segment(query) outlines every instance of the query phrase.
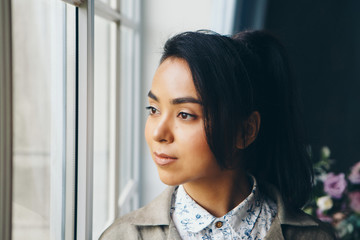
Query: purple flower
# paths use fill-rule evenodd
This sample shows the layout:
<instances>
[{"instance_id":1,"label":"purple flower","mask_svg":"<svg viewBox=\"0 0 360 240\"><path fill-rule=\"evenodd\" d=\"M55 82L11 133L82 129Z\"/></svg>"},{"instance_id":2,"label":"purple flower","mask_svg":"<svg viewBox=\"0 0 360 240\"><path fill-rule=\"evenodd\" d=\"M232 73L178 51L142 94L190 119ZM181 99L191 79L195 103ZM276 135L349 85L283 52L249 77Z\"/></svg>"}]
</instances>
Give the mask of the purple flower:
<instances>
[{"instance_id":1,"label":"purple flower","mask_svg":"<svg viewBox=\"0 0 360 240\"><path fill-rule=\"evenodd\" d=\"M340 199L341 198L344 191L346 189L347 183L345 179L345 175L342 173L336 175L332 172L328 174L324 182L324 191L332 197L336 199Z\"/></svg>"},{"instance_id":2,"label":"purple flower","mask_svg":"<svg viewBox=\"0 0 360 240\"><path fill-rule=\"evenodd\" d=\"M352 208L355 212L360 213L360 191L355 191L357 192L350 192L348 195L350 200L350 204L351 210Z\"/></svg>"},{"instance_id":3,"label":"purple flower","mask_svg":"<svg viewBox=\"0 0 360 240\"><path fill-rule=\"evenodd\" d=\"M349 176L348 177L349 181L354 184L360 184L360 162L356 163L351 169L351 172Z\"/></svg>"}]
</instances>

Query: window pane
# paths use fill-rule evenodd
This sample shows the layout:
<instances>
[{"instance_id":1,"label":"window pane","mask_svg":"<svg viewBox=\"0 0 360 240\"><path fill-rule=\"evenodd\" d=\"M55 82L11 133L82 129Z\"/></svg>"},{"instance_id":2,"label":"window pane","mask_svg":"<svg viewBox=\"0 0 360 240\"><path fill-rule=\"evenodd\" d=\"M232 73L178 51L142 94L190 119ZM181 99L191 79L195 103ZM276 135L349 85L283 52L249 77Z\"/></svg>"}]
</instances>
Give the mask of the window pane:
<instances>
[{"instance_id":1,"label":"window pane","mask_svg":"<svg viewBox=\"0 0 360 240\"><path fill-rule=\"evenodd\" d=\"M134 16L134 5L136 0L121 0L121 14L122 14L129 18L133 18Z\"/></svg>"},{"instance_id":2,"label":"window pane","mask_svg":"<svg viewBox=\"0 0 360 240\"><path fill-rule=\"evenodd\" d=\"M123 84L123 89L133 89L132 85L134 84L133 75L133 62L134 58L133 47L134 41L133 34L133 30L129 28L122 26L121 29L121 77ZM124 127L128 131L121 134L124 143L125 139L132 144L133 139L132 132L133 122L133 118L132 114L133 110L126 107L129 105L128 101L132 101L133 93L128 91L126 92L122 92L123 96L123 105L122 110L129 111L129 114L122 116ZM122 150L124 151L121 160L120 172L121 180L120 190L123 191L128 183L133 177L133 167L132 169L133 162L128 160L133 158L130 148Z\"/></svg>"},{"instance_id":3,"label":"window pane","mask_svg":"<svg viewBox=\"0 0 360 240\"><path fill-rule=\"evenodd\" d=\"M100 1L110 6L111 8L116 9L117 7L117 1L120 1L118 0L94 0L96 1Z\"/></svg>"},{"instance_id":4,"label":"window pane","mask_svg":"<svg viewBox=\"0 0 360 240\"><path fill-rule=\"evenodd\" d=\"M75 176L74 167L74 140L67 141L75 138L75 21L75 7L56 0L12 0L13 56L14 123L13 176L14 181L13 190L13 239L34 239L38 240L47 239L65 239L65 236L73 236L72 229L73 225L74 181ZM64 223L70 223L66 227ZM68 188L68 193L64 192Z\"/></svg>"},{"instance_id":5,"label":"window pane","mask_svg":"<svg viewBox=\"0 0 360 240\"><path fill-rule=\"evenodd\" d=\"M134 134L135 117L134 112L135 112L134 107L136 101L134 91L134 83L135 85L134 72L135 68L134 61L135 56L134 51L135 38L134 37L134 30L125 26L121 26L121 71L121 112L126 114L121 115L121 139L120 166L119 172L120 178L120 216L134 209L133 194L137 191L133 191L136 186L136 179L134 174L136 170L135 165L136 160L133 152L135 135Z\"/></svg>"},{"instance_id":6,"label":"window pane","mask_svg":"<svg viewBox=\"0 0 360 240\"><path fill-rule=\"evenodd\" d=\"M115 174L113 174L115 167L115 99L116 88L115 83L116 72L115 68L116 56L116 24L108 21L99 17L95 16L95 28L94 57L95 61L94 76L94 148L93 203L93 239L98 239L101 233L111 222L113 218L111 213L114 212L114 192Z\"/></svg>"},{"instance_id":7,"label":"window pane","mask_svg":"<svg viewBox=\"0 0 360 240\"><path fill-rule=\"evenodd\" d=\"M65 39L69 39L66 33L66 4L57 0L12 0L13 56L14 123L13 176L14 181L13 190L13 240L34 239L38 240L47 239L64 239L65 186L66 150L66 135L71 133L67 130L66 120L68 116L67 111L66 93L67 83L65 79L69 78L66 54L67 45ZM74 33L73 38L69 43L75 46ZM72 61L72 66L76 66L73 58ZM76 75L72 69L72 76Z\"/></svg>"}]
</instances>

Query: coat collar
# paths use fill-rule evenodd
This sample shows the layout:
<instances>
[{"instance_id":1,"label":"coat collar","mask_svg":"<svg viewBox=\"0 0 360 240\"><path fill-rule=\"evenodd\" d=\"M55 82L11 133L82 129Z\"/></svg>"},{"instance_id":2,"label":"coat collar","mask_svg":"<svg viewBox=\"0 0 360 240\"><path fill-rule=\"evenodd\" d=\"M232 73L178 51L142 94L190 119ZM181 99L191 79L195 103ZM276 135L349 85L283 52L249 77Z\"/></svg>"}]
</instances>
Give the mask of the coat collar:
<instances>
[{"instance_id":1,"label":"coat collar","mask_svg":"<svg viewBox=\"0 0 360 240\"><path fill-rule=\"evenodd\" d=\"M284 240L284 237L282 231L282 225L286 225L302 227L316 226L320 225L311 218L311 217L300 210L292 211L286 208L280 193L275 186L266 183L263 187L263 191L271 198L276 202L278 210L277 214L275 218L270 227L269 231L264 239L265 240L269 239L273 239Z\"/></svg>"},{"instance_id":2,"label":"coat collar","mask_svg":"<svg viewBox=\"0 0 360 240\"><path fill-rule=\"evenodd\" d=\"M263 189L264 192L272 199L276 202L278 208L278 212L276 218L278 218L280 224L284 225L301 226L299 227L306 226L318 226L319 224L311 218L311 217L300 210L294 210L286 208L280 193L275 186L274 186L270 184L264 184Z\"/></svg>"},{"instance_id":3,"label":"coat collar","mask_svg":"<svg viewBox=\"0 0 360 240\"><path fill-rule=\"evenodd\" d=\"M160 195L147 205L142 208L133 212L133 213L128 215L128 219L125 220L131 224L138 226L169 226L168 231L168 235L167 240L181 240L181 238L170 215L170 210L172 197L175 187L169 187L163 191Z\"/></svg>"},{"instance_id":4,"label":"coat collar","mask_svg":"<svg viewBox=\"0 0 360 240\"><path fill-rule=\"evenodd\" d=\"M140 226L163 225L170 225L171 220L170 211L172 197L175 187L172 186L167 188L155 199L145 206L137 210L130 214L127 220L131 224Z\"/></svg>"},{"instance_id":5,"label":"coat collar","mask_svg":"<svg viewBox=\"0 0 360 240\"><path fill-rule=\"evenodd\" d=\"M171 219L170 212L171 203L172 197L175 187L168 187L155 199L147 205L134 212L128 216L127 222L134 225L141 226L147 226L170 225L170 232L174 232L176 229ZM284 239L281 230L281 225L289 225L302 227L311 226L318 226L318 223L316 222L308 215L299 210L297 211L291 211L286 209L280 193L273 185L265 184L263 190L264 192L277 203L278 213L273 222L266 238L267 239Z\"/></svg>"}]
</instances>

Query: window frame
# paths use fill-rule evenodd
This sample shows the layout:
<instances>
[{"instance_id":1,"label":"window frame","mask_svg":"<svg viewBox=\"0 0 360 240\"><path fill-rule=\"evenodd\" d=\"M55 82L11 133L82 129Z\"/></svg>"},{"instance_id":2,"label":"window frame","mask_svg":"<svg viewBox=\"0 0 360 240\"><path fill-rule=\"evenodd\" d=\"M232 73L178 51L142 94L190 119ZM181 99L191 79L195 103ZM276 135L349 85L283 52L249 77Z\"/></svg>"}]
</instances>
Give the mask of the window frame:
<instances>
[{"instance_id":1,"label":"window frame","mask_svg":"<svg viewBox=\"0 0 360 240\"><path fill-rule=\"evenodd\" d=\"M11 239L12 231L12 148L12 71L12 42L11 19L11 0L0 1L0 87L0 164L0 239Z\"/></svg>"},{"instance_id":2,"label":"window frame","mask_svg":"<svg viewBox=\"0 0 360 240\"><path fill-rule=\"evenodd\" d=\"M92 183L93 179L93 133L94 119L93 115L94 103L93 104L94 96L94 1L87 1L77 8L77 36L78 34L77 44L78 60L77 65L78 69L77 74L77 80L78 84L77 93L77 134L78 138L77 145L76 168L77 176L76 180L77 188L75 193L77 197L75 205L76 212L75 229L76 239L92 239L92 213L93 203L92 199L93 195Z\"/></svg>"},{"instance_id":3,"label":"window frame","mask_svg":"<svg viewBox=\"0 0 360 240\"><path fill-rule=\"evenodd\" d=\"M76 223L75 230L77 239L92 239L92 224L93 190L92 186L93 180L93 166L94 94L94 21L95 15L112 22L116 22L116 92L115 115L116 119L115 130L115 161L110 161L110 176L111 180L109 198L109 221L106 225L110 225L116 218L139 207L139 171L141 146L139 142L142 135L141 109L140 64L140 23L139 19L140 7L140 0L133 1L134 7L133 18L126 17L120 10L121 0L117 0L117 8L114 9L99 0L91 0L82 3L78 8L78 100L78 116L77 179ZM131 79L130 83L122 77L121 48L121 26L132 29L134 40L131 51L133 55L131 65ZM120 189L120 170L123 161L129 161L131 176L127 181L124 188ZM123 138L124 132L132 136L131 141L127 141ZM126 114L131 114L130 118L126 118ZM121 112L127 113L122 116Z\"/></svg>"}]
</instances>

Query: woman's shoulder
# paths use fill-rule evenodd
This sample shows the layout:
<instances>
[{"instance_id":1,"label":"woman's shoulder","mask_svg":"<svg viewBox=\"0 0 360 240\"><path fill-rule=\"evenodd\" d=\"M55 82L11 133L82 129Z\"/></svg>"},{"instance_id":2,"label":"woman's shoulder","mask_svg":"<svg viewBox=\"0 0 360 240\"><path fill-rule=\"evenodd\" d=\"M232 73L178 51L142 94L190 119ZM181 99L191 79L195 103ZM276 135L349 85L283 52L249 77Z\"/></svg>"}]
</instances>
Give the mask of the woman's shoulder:
<instances>
[{"instance_id":1,"label":"woman's shoulder","mask_svg":"<svg viewBox=\"0 0 360 240\"><path fill-rule=\"evenodd\" d=\"M114 221L102 234L99 239L101 240L130 239L138 239L138 231L135 225L131 224L131 215L132 213L129 214L124 216Z\"/></svg>"},{"instance_id":2,"label":"woman's shoulder","mask_svg":"<svg viewBox=\"0 0 360 240\"><path fill-rule=\"evenodd\" d=\"M301 214L312 220L315 224L306 226L290 225L283 224L282 227L283 234L285 239L304 240L319 240L317 239L326 240L333 240L337 239L335 235L334 231L330 224L326 223L323 222L303 212L301 212Z\"/></svg>"},{"instance_id":3,"label":"woman's shoulder","mask_svg":"<svg viewBox=\"0 0 360 240\"><path fill-rule=\"evenodd\" d=\"M265 239L278 239L307 240L313 240L317 239L326 240L331 240L336 239L334 232L332 228L329 224L323 222L312 216L307 214L299 209L292 209L286 206L285 205L279 192L273 185L265 185L263 190L270 198L276 202L277 207L278 211L273 223L272 224L268 234L269 238Z\"/></svg>"},{"instance_id":4,"label":"woman's shoulder","mask_svg":"<svg viewBox=\"0 0 360 240\"><path fill-rule=\"evenodd\" d=\"M169 187L156 198L148 204L143 207L139 209L129 213L119 218L112 223L103 233L100 238L101 240L124 239L138 239L139 235L145 234L143 231L152 231L148 233L153 236L162 236L166 233L164 227L160 228L159 226L168 226L170 223L170 207L172 194L174 191L174 187ZM161 238L150 238L153 239L163 239Z\"/></svg>"}]
</instances>

